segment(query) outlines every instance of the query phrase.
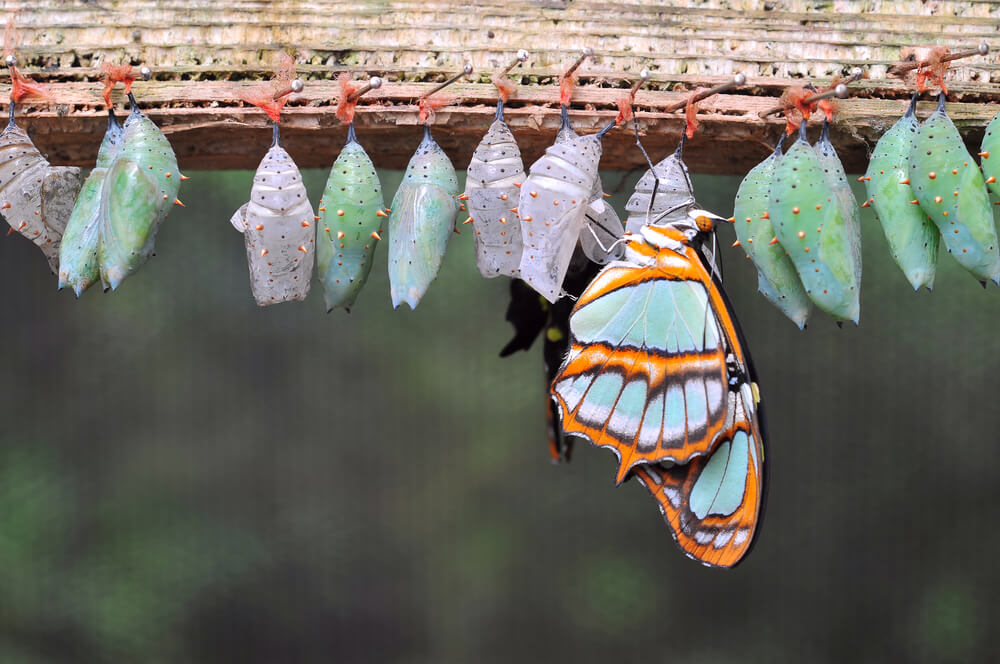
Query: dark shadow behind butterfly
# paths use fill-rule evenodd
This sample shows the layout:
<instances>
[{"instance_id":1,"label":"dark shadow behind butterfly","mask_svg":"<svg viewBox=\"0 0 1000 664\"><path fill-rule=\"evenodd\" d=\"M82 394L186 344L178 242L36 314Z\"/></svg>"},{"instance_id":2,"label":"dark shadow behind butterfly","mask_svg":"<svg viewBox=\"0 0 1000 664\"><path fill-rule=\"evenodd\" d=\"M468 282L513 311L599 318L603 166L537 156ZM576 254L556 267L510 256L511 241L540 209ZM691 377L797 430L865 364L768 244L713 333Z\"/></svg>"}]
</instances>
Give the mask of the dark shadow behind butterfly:
<instances>
[{"instance_id":1,"label":"dark shadow behind butterfly","mask_svg":"<svg viewBox=\"0 0 1000 664\"><path fill-rule=\"evenodd\" d=\"M562 288L568 295L551 304L520 279L512 279L510 289L510 300L505 316L514 328L514 336L500 352L500 357L507 357L518 351L528 351L540 334L543 338L543 357L545 369L545 387L547 434L550 455L555 463L568 462L572 456L573 438L563 436L558 408L548 389L564 360L569 348L569 318L577 299L600 270L602 266L589 260L578 246L571 260Z\"/></svg>"}]
</instances>

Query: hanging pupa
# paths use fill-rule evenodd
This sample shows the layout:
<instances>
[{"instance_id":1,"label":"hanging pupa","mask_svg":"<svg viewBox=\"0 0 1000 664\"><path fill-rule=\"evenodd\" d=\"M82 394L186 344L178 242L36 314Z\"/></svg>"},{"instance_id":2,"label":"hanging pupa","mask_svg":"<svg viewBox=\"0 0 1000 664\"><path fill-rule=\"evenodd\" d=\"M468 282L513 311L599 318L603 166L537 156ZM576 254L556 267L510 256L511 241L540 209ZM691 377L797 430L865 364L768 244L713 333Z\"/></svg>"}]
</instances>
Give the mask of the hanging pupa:
<instances>
[{"instance_id":1,"label":"hanging pupa","mask_svg":"<svg viewBox=\"0 0 1000 664\"><path fill-rule=\"evenodd\" d=\"M331 168L319 209L316 264L318 276L323 284L327 312L340 306L349 312L370 274L374 252L382 231L382 218L387 217L381 186L375 167L364 149L357 140L353 123L354 105L362 93L381 86L381 78L373 77L366 86L355 89L345 72L340 78L341 98L337 111L338 117L349 125L347 142Z\"/></svg>"},{"instance_id":2,"label":"hanging pupa","mask_svg":"<svg viewBox=\"0 0 1000 664\"><path fill-rule=\"evenodd\" d=\"M1000 113L996 114L986 128L980 152L981 162L981 168L990 191L997 197L1000 197L1000 183L998 179L1000 175L1000 156L991 160L990 155L1000 155Z\"/></svg>"},{"instance_id":3,"label":"hanging pupa","mask_svg":"<svg viewBox=\"0 0 1000 664\"><path fill-rule=\"evenodd\" d=\"M289 71L290 63L286 62L277 79L270 85L252 91L243 98L266 110L273 123L273 143L255 172L250 200L235 212L230 221L235 229L244 235L252 292L258 307L305 299L309 291L315 253L315 218L298 167L280 144L280 111L289 93L301 90L301 81L296 80L279 91L271 91L290 77Z\"/></svg>"},{"instance_id":4,"label":"hanging pupa","mask_svg":"<svg viewBox=\"0 0 1000 664\"><path fill-rule=\"evenodd\" d=\"M737 240L756 267L758 274L758 290L802 330L805 326L812 305L806 293L793 263L780 245L771 243L775 233L769 213L769 192L776 166L782 157L783 135L773 153L752 169L740 184L734 204L734 223Z\"/></svg>"},{"instance_id":5,"label":"hanging pupa","mask_svg":"<svg viewBox=\"0 0 1000 664\"><path fill-rule=\"evenodd\" d=\"M132 110L123 125L121 141L108 172L102 191L102 208L99 245L100 277L106 288L117 289L123 280L139 269L153 253L158 227L176 201L180 180L175 156L166 138L156 125L141 112L131 91L131 80L126 77L126 91Z\"/></svg>"},{"instance_id":6,"label":"hanging pupa","mask_svg":"<svg viewBox=\"0 0 1000 664\"><path fill-rule=\"evenodd\" d=\"M825 175L821 158L806 139L806 121L799 125L799 139L777 164L770 189L768 210L778 241L791 258L806 292L816 305L839 321L848 320L858 322L860 311L860 286L848 223L842 207Z\"/></svg>"},{"instance_id":7,"label":"hanging pupa","mask_svg":"<svg viewBox=\"0 0 1000 664\"><path fill-rule=\"evenodd\" d=\"M77 297L100 279L100 259L99 255L100 235L103 211L102 202L105 192L105 183L110 168L120 147L123 131L114 114L113 108L109 105L107 128L98 152L96 163L82 186L63 235L59 256L59 288L71 287Z\"/></svg>"},{"instance_id":8,"label":"hanging pupa","mask_svg":"<svg viewBox=\"0 0 1000 664\"><path fill-rule=\"evenodd\" d=\"M389 220L389 275L393 308L405 302L414 310L438 272L450 238L455 229L455 222L459 207L457 197L460 191L455 170L448 156L432 137L429 124L433 107L444 100L429 102L429 96L473 70L468 64L462 72L421 98L421 121L425 122L423 139L409 162L401 183L394 197Z\"/></svg>"},{"instance_id":9,"label":"hanging pupa","mask_svg":"<svg viewBox=\"0 0 1000 664\"><path fill-rule=\"evenodd\" d=\"M639 180L625 207L628 214L625 231L636 235L643 226L665 225L687 218L687 213L696 207L696 203L687 167L683 162L682 153L685 140L683 136L675 151L647 170Z\"/></svg>"},{"instance_id":10,"label":"hanging pupa","mask_svg":"<svg viewBox=\"0 0 1000 664\"><path fill-rule=\"evenodd\" d=\"M16 69L16 60L9 55L8 64L12 79L9 112L9 123L0 136L0 213L12 229L33 242L42 251L54 273L58 271L60 241L71 213L76 196L81 186L81 173L78 167L55 167L39 152L24 130L15 123L14 114L16 103L33 94L42 94L42 88L22 76Z\"/></svg>"},{"instance_id":11,"label":"hanging pupa","mask_svg":"<svg viewBox=\"0 0 1000 664\"><path fill-rule=\"evenodd\" d=\"M820 137L813 147L817 155L829 186L845 220L844 232L847 239L852 259L854 279L860 286L862 275L860 209L852 190L843 167L830 138L830 119L832 112L831 106L831 112L824 118Z\"/></svg>"},{"instance_id":12,"label":"hanging pupa","mask_svg":"<svg viewBox=\"0 0 1000 664\"><path fill-rule=\"evenodd\" d=\"M522 251L521 225L516 207L519 195L519 187L526 177L520 151L513 135L503 118L503 105L517 87L506 75L513 67L527 59L528 51L521 50L512 64L505 70L494 75L493 80L499 95L495 120L477 147L469 164L464 195L474 234L476 264L483 277L490 278L500 275L517 277Z\"/></svg>"},{"instance_id":13,"label":"hanging pupa","mask_svg":"<svg viewBox=\"0 0 1000 664\"><path fill-rule=\"evenodd\" d=\"M908 160L908 173L915 196L914 205L919 204L937 226L947 249L963 267L983 283L988 279L1000 284L1000 249L989 197L982 173L966 148L958 131L945 112L946 96L941 93L937 110L922 123L910 150Z\"/></svg>"},{"instance_id":14,"label":"hanging pupa","mask_svg":"<svg viewBox=\"0 0 1000 664\"><path fill-rule=\"evenodd\" d=\"M915 290L923 286L929 289L933 288L940 237L939 230L919 205L910 204L915 197L910 181L907 162L912 144L918 133L919 125L915 112L918 95L914 94L906 114L878 140L864 178L868 198L867 203L872 206L880 222L893 258Z\"/></svg>"},{"instance_id":15,"label":"hanging pupa","mask_svg":"<svg viewBox=\"0 0 1000 664\"><path fill-rule=\"evenodd\" d=\"M600 176L598 171L590 193L590 199L584 214L585 223L579 234L580 247L588 258L598 264L603 265L622 256L624 251L616 242L623 236L625 229L617 213L607 199ZM561 106L561 125L554 144L569 143L580 137L571 125L567 106Z\"/></svg>"},{"instance_id":16,"label":"hanging pupa","mask_svg":"<svg viewBox=\"0 0 1000 664\"><path fill-rule=\"evenodd\" d=\"M530 172L521 189L518 207L521 216L524 247L520 268L521 278L552 303L561 296L561 287L580 233L586 221L599 162L602 152L601 137L616 125L613 121L598 133L552 144L540 159L531 166Z\"/></svg>"}]
</instances>

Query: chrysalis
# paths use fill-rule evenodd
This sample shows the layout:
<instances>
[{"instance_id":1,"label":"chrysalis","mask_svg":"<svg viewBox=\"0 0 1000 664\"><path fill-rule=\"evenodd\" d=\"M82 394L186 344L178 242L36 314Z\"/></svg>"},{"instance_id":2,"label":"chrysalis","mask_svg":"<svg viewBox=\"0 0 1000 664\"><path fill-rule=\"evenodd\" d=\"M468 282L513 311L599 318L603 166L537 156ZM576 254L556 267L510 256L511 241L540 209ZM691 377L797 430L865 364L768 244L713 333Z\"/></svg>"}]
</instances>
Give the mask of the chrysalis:
<instances>
[{"instance_id":1,"label":"chrysalis","mask_svg":"<svg viewBox=\"0 0 1000 664\"><path fill-rule=\"evenodd\" d=\"M817 154L828 184L833 194L834 201L839 205L845 222L844 228L852 259L854 279L860 287L862 275L860 208L852 191L842 164L830 139L830 124L828 119L824 117L820 138L813 147Z\"/></svg>"},{"instance_id":2,"label":"chrysalis","mask_svg":"<svg viewBox=\"0 0 1000 664\"><path fill-rule=\"evenodd\" d=\"M941 93L937 110L923 122L911 147L908 160L908 172L915 195L915 199L940 230L946 248L964 268L984 283L987 278L1000 284L1000 249L988 194L982 173L966 149L958 131L945 112L945 95Z\"/></svg>"},{"instance_id":3,"label":"chrysalis","mask_svg":"<svg viewBox=\"0 0 1000 664\"><path fill-rule=\"evenodd\" d=\"M802 121L798 141L776 165L769 195L769 212L778 241L789 255L810 298L822 309L838 320L858 321L860 310L860 287L847 219L825 175L820 157L806 139L806 124Z\"/></svg>"},{"instance_id":4,"label":"chrysalis","mask_svg":"<svg viewBox=\"0 0 1000 664\"><path fill-rule=\"evenodd\" d=\"M521 278L552 303L560 297L562 284L578 238L587 218L599 161L602 153L601 137L613 127L613 122L596 134L581 137L553 144L540 159L531 166L530 173L521 188L518 208L521 216L524 247L520 266Z\"/></svg>"},{"instance_id":5,"label":"chrysalis","mask_svg":"<svg viewBox=\"0 0 1000 664\"><path fill-rule=\"evenodd\" d=\"M454 227L459 206L456 198L459 192L457 176L450 160L431 135L429 126L425 125L423 139L409 162L402 181L394 197L389 222L389 274L393 307L405 302L414 310L437 274Z\"/></svg>"},{"instance_id":6,"label":"chrysalis","mask_svg":"<svg viewBox=\"0 0 1000 664\"><path fill-rule=\"evenodd\" d=\"M90 173L79 194L63 235L59 257L59 288L72 287L77 297L98 280L100 276L99 249L103 199L108 172L120 148L123 131L114 114L113 109L109 106L107 129L99 149L95 166Z\"/></svg>"},{"instance_id":7,"label":"chrysalis","mask_svg":"<svg viewBox=\"0 0 1000 664\"><path fill-rule=\"evenodd\" d=\"M644 225L665 225L687 218L688 211L695 208L696 204L687 167L683 162L682 153L685 140L683 136L676 150L643 174L628 201L625 208L628 213L626 231L636 235Z\"/></svg>"},{"instance_id":8,"label":"chrysalis","mask_svg":"<svg viewBox=\"0 0 1000 664\"><path fill-rule=\"evenodd\" d=\"M141 267L153 253L156 234L159 226L176 200L180 180L175 156L165 136L139 109L131 92L128 92L131 111L124 124L120 145L111 165L102 188L100 221L100 275L104 285L115 291L123 280Z\"/></svg>"},{"instance_id":9,"label":"chrysalis","mask_svg":"<svg viewBox=\"0 0 1000 664\"><path fill-rule=\"evenodd\" d=\"M516 207L519 196L519 185L525 181L525 174L520 152L513 135L503 118L503 100L497 104L496 118L477 148L468 167L465 196L474 231L476 263L483 277L517 276L522 252L521 226Z\"/></svg>"},{"instance_id":10,"label":"chrysalis","mask_svg":"<svg viewBox=\"0 0 1000 664\"><path fill-rule=\"evenodd\" d=\"M74 167L53 167L36 148L25 131L15 124L14 115L15 101L10 101L10 121L0 136L0 211L11 228L35 243L46 257L53 272L58 271L60 241L81 184L80 168Z\"/></svg>"},{"instance_id":11,"label":"chrysalis","mask_svg":"<svg viewBox=\"0 0 1000 664\"><path fill-rule=\"evenodd\" d=\"M734 205L734 221L737 239L757 269L759 291L801 329L805 327L811 307L811 303L806 293L793 263L780 245L770 243L775 234L769 213L769 191L776 166L782 157L782 145L780 141L773 153L750 171L739 186Z\"/></svg>"},{"instance_id":12,"label":"chrysalis","mask_svg":"<svg viewBox=\"0 0 1000 664\"><path fill-rule=\"evenodd\" d=\"M588 207L585 212L585 224L579 235L580 246L589 259L601 265L623 257L624 249L615 243L624 235L624 227L617 213L606 199L599 172L593 184ZM580 136L571 126L567 106L563 105L561 109L561 125L555 140L556 144L571 142Z\"/></svg>"},{"instance_id":13,"label":"chrysalis","mask_svg":"<svg viewBox=\"0 0 1000 664\"><path fill-rule=\"evenodd\" d=\"M940 234L937 228L920 206L911 204L915 197L910 181L907 164L910 149L920 127L915 115L917 95L915 94L905 115L880 138L871 157L864 179L868 198L881 224L893 258L915 290L924 285L931 290L934 281Z\"/></svg>"},{"instance_id":14,"label":"chrysalis","mask_svg":"<svg viewBox=\"0 0 1000 664\"><path fill-rule=\"evenodd\" d=\"M308 295L314 259L315 230L313 213L299 170L290 156L280 145L278 124L274 123L272 145L255 172L250 201L236 211L231 220L232 225L244 235L253 295L259 307L283 302L304 300Z\"/></svg>"},{"instance_id":15,"label":"chrysalis","mask_svg":"<svg viewBox=\"0 0 1000 664\"><path fill-rule=\"evenodd\" d=\"M984 137L981 147L980 155L982 159L981 164L982 172L986 178L986 182L991 192L996 196L1000 197L1000 183L997 179L1000 174L1000 157L990 160L991 153L1000 155L1000 112L991 121L986 128Z\"/></svg>"},{"instance_id":16,"label":"chrysalis","mask_svg":"<svg viewBox=\"0 0 1000 664\"><path fill-rule=\"evenodd\" d=\"M349 125L347 142L331 169L320 206L320 218L317 239L317 271L323 284L327 311L340 306L349 311L370 273L374 251L380 237L382 217L386 216L381 186L373 163L356 138L353 123Z\"/></svg>"}]
</instances>

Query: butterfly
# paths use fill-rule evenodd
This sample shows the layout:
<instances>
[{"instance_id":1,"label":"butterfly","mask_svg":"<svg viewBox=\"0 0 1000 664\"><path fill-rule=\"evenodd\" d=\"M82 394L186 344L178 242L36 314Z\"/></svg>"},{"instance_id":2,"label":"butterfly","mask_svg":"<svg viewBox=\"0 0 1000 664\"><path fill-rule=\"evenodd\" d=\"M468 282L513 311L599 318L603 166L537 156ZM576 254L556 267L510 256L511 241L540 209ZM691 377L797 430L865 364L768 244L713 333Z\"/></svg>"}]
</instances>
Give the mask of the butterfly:
<instances>
[{"instance_id":1,"label":"butterfly","mask_svg":"<svg viewBox=\"0 0 1000 664\"><path fill-rule=\"evenodd\" d=\"M731 567L744 558L756 536L764 497L765 432L756 375L742 335L706 246L720 217L695 208L684 218L659 226L643 226L638 234L626 235L624 260L606 265L583 293L570 316L571 349L550 387L560 412L564 434L584 437L597 446L611 449L618 458L618 484L634 475L653 494L677 543L688 556L710 566Z\"/></svg>"}]
</instances>

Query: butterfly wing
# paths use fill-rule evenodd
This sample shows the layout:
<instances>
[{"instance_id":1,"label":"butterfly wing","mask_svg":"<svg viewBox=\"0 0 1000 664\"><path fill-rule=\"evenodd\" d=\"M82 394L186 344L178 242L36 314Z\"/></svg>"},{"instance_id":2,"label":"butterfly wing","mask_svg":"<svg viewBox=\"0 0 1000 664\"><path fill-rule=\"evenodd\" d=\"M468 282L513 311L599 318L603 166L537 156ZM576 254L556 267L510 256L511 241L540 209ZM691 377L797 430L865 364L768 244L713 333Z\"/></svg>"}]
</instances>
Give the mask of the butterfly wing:
<instances>
[{"instance_id":1,"label":"butterfly wing","mask_svg":"<svg viewBox=\"0 0 1000 664\"><path fill-rule=\"evenodd\" d=\"M760 417L756 410L757 392L753 383L745 383L729 393L726 430L711 455L697 457L686 465L644 464L635 468L636 477L653 495L676 542L688 556L708 566L731 567L739 563L749 551L757 534L765 496L764 435Z\"/></svg>"},{"instance_id":2,"label":"butterfly wing","mask_svg":"<svg viewBox=\"0 0 1000 664\"><path fill-rule=\"evenodd\" d=\"M565 433L586 437L597 446L611 448L619 457L617 480L620 484L637 464L664 461L685 463L712 450L725 428L728 374L725 360L736 335L722 297L694 249L686 246L683 255L669 250L654 252L655 261L644 267L628 261L613 263L603 270L582 295L571 317L572 348L551 389L559 404Z\"/></svg>"}]
</instances>

